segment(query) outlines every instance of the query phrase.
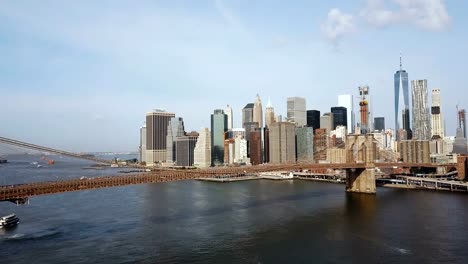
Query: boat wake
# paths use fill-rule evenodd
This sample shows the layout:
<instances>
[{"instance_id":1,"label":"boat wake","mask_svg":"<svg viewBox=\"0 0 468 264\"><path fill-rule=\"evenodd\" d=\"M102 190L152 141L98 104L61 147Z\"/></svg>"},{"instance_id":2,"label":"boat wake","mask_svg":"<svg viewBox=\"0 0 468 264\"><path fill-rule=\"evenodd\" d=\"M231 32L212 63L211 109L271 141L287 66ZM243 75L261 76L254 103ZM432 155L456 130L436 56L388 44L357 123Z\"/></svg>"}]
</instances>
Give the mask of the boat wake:
<instances>
[{"instance_id":1,"label":"boat wake","mask_svg":"<svg viewBox=\"0 0 468 264\"><path fill-rule=\"evenodd\" d=\"M35 241L40 240L44 240L54 238L60 236L62 233L62 231L54 229L48 229L43 231L31 234L14 234L9 236L5 236L3 240L6 242L22 242L31 240Z\"/></svg>"}]
</instances>

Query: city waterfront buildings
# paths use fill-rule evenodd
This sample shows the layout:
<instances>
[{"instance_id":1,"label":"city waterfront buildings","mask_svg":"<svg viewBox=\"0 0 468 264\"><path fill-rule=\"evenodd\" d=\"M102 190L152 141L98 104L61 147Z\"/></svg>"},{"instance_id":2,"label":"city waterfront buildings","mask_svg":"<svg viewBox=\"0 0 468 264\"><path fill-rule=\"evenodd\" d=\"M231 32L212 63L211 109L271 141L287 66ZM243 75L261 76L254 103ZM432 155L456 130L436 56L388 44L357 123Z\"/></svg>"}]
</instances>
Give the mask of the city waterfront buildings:
<instances>
[{"instance_id":1,"label":"city waterfront buildings","mask_svg":"<svg viewBox=\"0 0 468 264\"><path fill-rule=\"evenodd\" d=\"M428 99L427 80L411 80L412 88L413 124L413 138L419 140L427 140L431 139L430 116L428 104Z\"/></svg>"},{"instance_id":2,"label":"city waterfront buildings","mask_svg":"<svg viewBox=\"0 0 468 264\"><path fill-rule=\"evenodd\" d=\"M302 97L288 97L287 100L287 121L294 123L299 127L308 125L307 124L306 111L306 99Z\"/></svg>"},{"instance_id":3,"label":"city waterfront buildings","mask_svg":"<svg viewBox=\"0 0 468 264\"><path fill-rule=\"evenodd\" d=\"M156 109L155 111L146 113L146 161L147 165L153 166L159 164L166 161L167 157L167 129L169 122L171 118L175 117L174 113L167 112L163 110Z\"/></svg>"}]
</instances>

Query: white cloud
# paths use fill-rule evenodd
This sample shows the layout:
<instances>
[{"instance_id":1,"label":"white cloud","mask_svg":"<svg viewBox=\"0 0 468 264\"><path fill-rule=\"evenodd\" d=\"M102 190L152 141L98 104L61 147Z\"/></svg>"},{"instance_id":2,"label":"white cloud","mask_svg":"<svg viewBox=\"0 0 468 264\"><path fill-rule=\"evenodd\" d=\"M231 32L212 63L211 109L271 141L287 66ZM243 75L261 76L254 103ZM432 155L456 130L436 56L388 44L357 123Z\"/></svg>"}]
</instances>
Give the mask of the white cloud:
<instances>
[{"instance_id":1,"label":"white cloud","mask_svg":"<svg viewBox=\"0 0 468 264\"><path fill-rule=\"evenodd\" d=\"M332 43L337 44L342 37L349 34L353 33L356 29L354 20L354 16L341 12L339 9L335 8L329 11L326 22L322 24L321 30L325 35Z\"/></svg>"},{"instance_id":2,"label":"white cloud","mask_svg":"<svg viewBox=\"0 0 468 264\"><path fill-rule=\"evenodd\" d=\"M424 30L433 31L441 31L445 30L449 27L451 19L447 11L446 5L444 0L367 0L366 6L359 11L357 15L346 14L336 8L331 9L328 14L326 22L322 26L322 30L326 37L335 45L343 36L356 31L359 24L366 24L377 28L388 27L395 25L411 25Z\"/></svg>"},{"instance_id":3,"label":"white cloud","mask_svg":"<svg viewBox=\"0 0 468 264\"><path fill-rule=\"evenodd\" d=\"M447 11L444 0L368 0L366 7L360 12L360 17L362 17L364 21L372 26L379 27L383 27L398 24L409 24L425 30L434 31L441 31L446 29L450 24L450 17ZM392 8L387 7L392 4L397 7L392 9Z\"/></svg>"}]
</instances>

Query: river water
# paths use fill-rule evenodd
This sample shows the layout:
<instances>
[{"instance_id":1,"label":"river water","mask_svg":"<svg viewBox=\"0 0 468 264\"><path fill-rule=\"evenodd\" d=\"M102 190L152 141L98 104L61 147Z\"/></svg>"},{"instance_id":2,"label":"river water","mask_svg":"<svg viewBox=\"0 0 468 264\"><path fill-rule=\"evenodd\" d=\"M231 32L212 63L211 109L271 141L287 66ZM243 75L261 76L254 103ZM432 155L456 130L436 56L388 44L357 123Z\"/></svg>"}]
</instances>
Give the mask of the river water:
<instances>
[{"instance_id":1,"label":"river water","mask_svg":"<svg viewBox=\"0 0 468 264\"><path fill-rule=\"evenodd\" d=\"M376 195L345 194L343 185L305 181L276 181L258 180L232 183L215 183L191 181L139 185L32 197L29 204L20 206L7 202L0 202L0 216L15 212L22 222L12 230L0 230L0 263L370 263L468 263L468 233L466 229L468 218L468 194L397 190L379 188ZM10 163L0 165L0 180L2 185L63 178L117 174L120 169L84 170L89 162L57 158L56 165L38 168L30 162L40 161L38 156L14 156L8 158Z\"/></svg>"}]
</instances>

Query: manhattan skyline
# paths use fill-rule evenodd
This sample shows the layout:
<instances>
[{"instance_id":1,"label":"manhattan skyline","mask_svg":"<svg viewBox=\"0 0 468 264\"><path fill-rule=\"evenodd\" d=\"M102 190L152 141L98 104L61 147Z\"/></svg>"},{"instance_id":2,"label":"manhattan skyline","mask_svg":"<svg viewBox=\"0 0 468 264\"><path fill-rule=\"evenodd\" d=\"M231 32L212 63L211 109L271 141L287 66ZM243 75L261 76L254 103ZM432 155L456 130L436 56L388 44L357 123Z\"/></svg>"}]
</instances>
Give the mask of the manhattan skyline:
<instances>
[{"instance_id":1,"label":"manhattan skyline","mask_svg":"<svg viewBox=\"0 0 468 264\"><path fill-rule=\"evenodd\" d=\"M128 151L137 149L139 140L138 128L143 124L145 113L156 108L164 108L183 118L188 132L210 126L210 115L214 109L223 109L228 104L233 107L234 127L241 127L241 108L253 101L257 92L264 101L270 97L276 114L286 116L286 97L306 97L307 108L327 112L337 104L337 95L346 94L358 95L357 86L369 85L372 91L373 116L385 116L387 128L393 125L393 75L399 68L399 54L403 52L404 68L409 74L409 80L428 79L428 91L436 88L442 91L442 104L448 135L455 135L456 107L467 108L468 103L460 95L466 94L466 81L463 73L468 56L464 49L468 44L468 39L463 28L468 21L461 13L468 8L468 3L460 1L411 1L406 5L395 5L397 1L377 1L310 3L299 1L288 3L260 1L253 4L248 1L203 1L195 3L182 1L140 2L137 7L130 2L79 2L72 6L55 1L23 2L1 2L0 7L0 90L2 99L0 120L2 135L72 151ZM383 19L382 11L391 11L390 19ZM374 4L386 2L386 6ZM421 16L413 15L417 10Z\"/></svg>"}]
</instances>

